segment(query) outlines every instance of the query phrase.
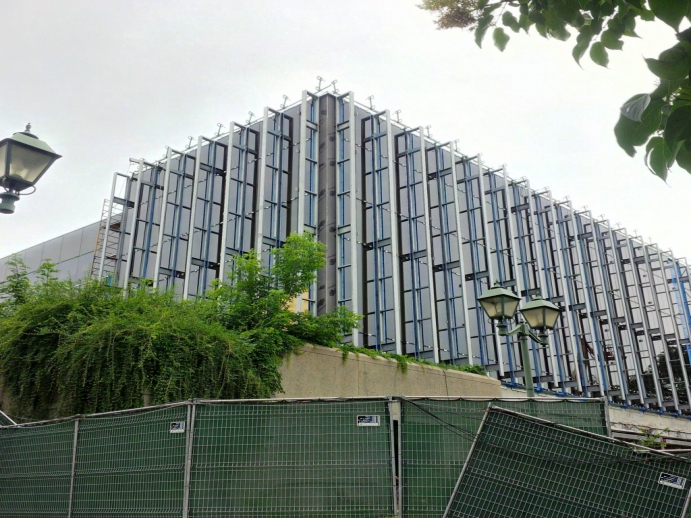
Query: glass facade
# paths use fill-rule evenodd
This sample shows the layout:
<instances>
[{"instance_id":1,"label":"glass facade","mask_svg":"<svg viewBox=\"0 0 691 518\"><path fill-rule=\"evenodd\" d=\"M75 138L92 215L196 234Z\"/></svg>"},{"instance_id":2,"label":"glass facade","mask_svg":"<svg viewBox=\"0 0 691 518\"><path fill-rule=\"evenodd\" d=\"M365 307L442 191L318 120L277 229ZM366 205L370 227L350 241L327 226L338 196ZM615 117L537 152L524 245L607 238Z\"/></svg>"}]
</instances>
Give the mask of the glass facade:
<instances>
[{"instance_id":1,"label":"glass facade","mask_svg":"<svg viewBox=\"0 0 691 518\"><path fill-rule=\"evenodd\" d=\"M270 249L281 245L290 233L310 232L326 245L327 259L315 285L297 299L296 309L321 314L344 304L363 317L361 329L346 338L346 342L437 362L483 365L490 374L508 384L523 384L526 374L515 337L500 337L475 300L497 280L526 300L539 293L564 309L547 345L532 344L532 375L537 390L596 397L673 412L690 413L691 346L689 342L691 288L688 263L584 211L574 210L569 200L554 200L549 191L535 192L526 179L512 180L503 169L490 169L479 156L462 155L453 142L441 143L392 119L388 111L377 112L355 102L353 92L341 94L303 92L301 102L279 109L266 108L261 118L245 124L231 123L229 133L205 137L183 151L171 150L158 162L132 161L128 174L115 174L112 193L91 240L99 242L91 267L95 276L116 278L123 288L145 282L176 292L182 298L202 297L214 279L224 278L230 257L255 248L270 267ZM43 254L66 245L50 242L24 252L35 269ZM87 272L78 260L69 272Z\"/></svg>"}]
</instances>

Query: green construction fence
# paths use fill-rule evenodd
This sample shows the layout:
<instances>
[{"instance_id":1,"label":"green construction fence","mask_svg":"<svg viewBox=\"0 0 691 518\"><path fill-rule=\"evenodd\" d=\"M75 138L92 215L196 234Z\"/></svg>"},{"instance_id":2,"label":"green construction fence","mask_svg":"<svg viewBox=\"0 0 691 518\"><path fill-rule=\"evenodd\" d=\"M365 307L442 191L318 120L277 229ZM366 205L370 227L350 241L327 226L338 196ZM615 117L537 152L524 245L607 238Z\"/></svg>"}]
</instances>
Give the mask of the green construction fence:
<instances>
[{"instance_id":1,"label":"green construction fence","mask_svg":"<svg viewBox=\"0 0 691 518\"><path fill-rule=\"evenodd\" d=\"M367 398L363 399L301 400L190 401L143 409L0 427L0 516L15 518L34 516L69 518L92 516L115 517L290 517L323 518L416 516L441 518L488 404L495 404L600 434L607 434L605 404L598 400L500 400L461 398Z\"/></svg>"},{"instance_id":2,"label":"green construction fence","mask_svg":"<svg viewBox=\"0 0 691 518\"><path fill-rule=\"evenodd\" d=\"M547 399L535 400L419 399L403 399L401 411L401 444L402 452L400 460L401 486L404 516L420 518L441 517L448 503L449 497L470 449L473 438L479 428L489 403L500 404L506 408L602 435L608 435L606 405L599 399Z\"/></svg>"},{"instance_id":3,"label":"green construction fence","mask_svg":"<svg viewBox=\"0 0 691 518\"><path fill-rule=\"evenodd\" d=\"M668 453L650 449L499 408L490 408L479 431L475 436L468 459L461 472L444 518L505 516L509 517L538 518L583 517L594 518L682 518L687 515L690 493L691 461Z\"/></svg>"}]
</instances>

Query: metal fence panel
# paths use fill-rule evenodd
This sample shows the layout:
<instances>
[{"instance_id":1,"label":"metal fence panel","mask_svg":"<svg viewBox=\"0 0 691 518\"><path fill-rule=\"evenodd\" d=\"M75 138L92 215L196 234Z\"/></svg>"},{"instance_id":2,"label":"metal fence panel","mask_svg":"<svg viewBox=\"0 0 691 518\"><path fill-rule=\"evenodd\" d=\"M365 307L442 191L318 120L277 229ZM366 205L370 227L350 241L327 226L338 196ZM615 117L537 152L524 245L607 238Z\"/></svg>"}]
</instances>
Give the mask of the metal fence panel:
<instances>
[{"instance_id":1,"label":"metal fence panel","mask_svg":"<svg viewBox=\"0 0 691 518\"><path fill-rule=\"evenodd\" d=\"M376 517L393 516L393 494L387 401L355 401L328 402L256 403L201 405L197 407L190 495L190 517ZM358 416L379 416L379 426L358 426Z\"/></svg>"},{"instance_id":2,"label":"metal fence panel","mask_svg":"<svg viewBox=\"0 0 691 518\"><path fill-rule=\"evenodd\" d=\"M84 419L80 421L73 506L73 517L114 516L181 516L182 510L186 433L179 433L180 425L170 425L186 421L187 406L178 406L139 413Z\"/></svg>"},{"instance_id":3,"label":"metal fence panel","mask_svg":"<svg viewBox=\"0 0 691 518\"><path fill-rule=\"evenodd\" d=\"M67 422L40 426L0 429L0 516L8 518L32 517L39 516L49 518L67 516L69 500L74 432L74 423Z\"/></svg>"},{"instance_id":4,"label":"metal fence panel","mask_svg":"<svg viewBox=\"0 0 691 518\"><path fill-rule=\"evenodd\" d=\"M479 427L488 405L492 400L410 400L402 400L401 431L401 474L404 516L436 518L442 515ZM493 401L507 408L603 435L607 435L607 428L604 403L597 400L581 401L551 399L542 401L514 400Z\"/></svg>"},{"instance_id":5,"label":"metal fence panel","mask_svg":"<svg viewBox=\"0 0 691 518\"><path fill-rule=\"evenodd\" d=\"M681 518L689 492L689 478L691 474L691 462L666 454L644 449L618 441L558 426L524 415L491 408L477 438L452 498L447 516L451 518L489 516L519 516L527 518L554 518L568 516L600 518L622 517L631 518Z\"/></svg>"}]
</instances>

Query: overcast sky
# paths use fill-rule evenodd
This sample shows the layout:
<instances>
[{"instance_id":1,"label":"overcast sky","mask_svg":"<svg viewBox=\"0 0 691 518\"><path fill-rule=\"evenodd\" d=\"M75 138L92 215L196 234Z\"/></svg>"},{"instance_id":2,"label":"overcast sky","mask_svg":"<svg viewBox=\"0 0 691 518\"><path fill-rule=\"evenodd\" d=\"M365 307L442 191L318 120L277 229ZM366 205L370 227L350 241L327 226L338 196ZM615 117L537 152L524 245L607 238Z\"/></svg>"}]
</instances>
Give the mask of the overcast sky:
<instances>
[{"instance_id":1,"label":"overcast sky","mask_svg":"<svg viewBox=\"0 0 691 518\"><path fill-rule=\"evenodd\" d=\"M337 80L340 91L353 90L360 101L373 94L376 109L401 110L401 119L410 126L431 125L432 137L444 141L459 139L458 148L466 154L482 153L486 164L498 167L505 163L511 177L528 177L534 189L549 186L557 199L570 196L576 208L586 205L593 211L691 259L691 175L675 168L667 185L648 172L640 155L631 159L617 146L612 129L618 117L618 107L634 94L651 91L655 80L642 61L675 44L673 30L661 24L648 23L636 29L642 40L625 39L624 52L612 52L608 70L583 59L583 70L571 59L572 42L547 41L535 34L513 36L504 54L499 52L488 37L483 51L476 46L471 33L436 30L431 15L415 7L420 0L207 0L56 0L52 1L2 0L0 40L3 55L0 73L0 137L5 138L31 121L34 132L63 156L38 184L37 194L21 199L13 216L0 216L0 258L97 220L114 171L127 171L129 157L153 160L163 156L166 145L183 149L189 136L214 135L217 122L246 121L248 110L260 115L264 106L279 107L284 94L295 102L303 89L315 90L317 76Z\"/></svg>"}]
</instances>

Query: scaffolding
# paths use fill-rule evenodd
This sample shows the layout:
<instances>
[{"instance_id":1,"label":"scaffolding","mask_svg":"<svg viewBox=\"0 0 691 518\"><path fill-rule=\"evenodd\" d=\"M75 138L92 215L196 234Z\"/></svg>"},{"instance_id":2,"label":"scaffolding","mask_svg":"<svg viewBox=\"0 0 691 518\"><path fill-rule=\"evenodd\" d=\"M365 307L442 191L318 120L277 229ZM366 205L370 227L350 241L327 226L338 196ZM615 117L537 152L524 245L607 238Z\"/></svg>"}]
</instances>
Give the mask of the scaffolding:
<instances>
[{"instance_id":1,"label":"scaffolding","mask_svg":"<svg viewBox=\"0 0 691 518\"><path fill-rule=\"evenodd\" d=\"M104 201L95 250L91 273L91 277L96 278L111 278L116 272L116 267L119 250L119 240L123 214L122 206L109 199L104 200Z\"/></svg>"}]
</instances>

